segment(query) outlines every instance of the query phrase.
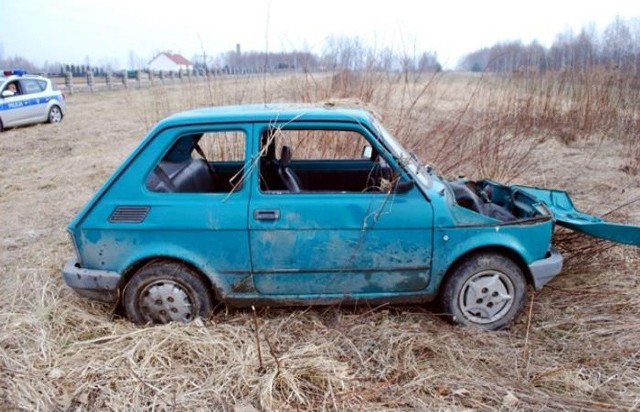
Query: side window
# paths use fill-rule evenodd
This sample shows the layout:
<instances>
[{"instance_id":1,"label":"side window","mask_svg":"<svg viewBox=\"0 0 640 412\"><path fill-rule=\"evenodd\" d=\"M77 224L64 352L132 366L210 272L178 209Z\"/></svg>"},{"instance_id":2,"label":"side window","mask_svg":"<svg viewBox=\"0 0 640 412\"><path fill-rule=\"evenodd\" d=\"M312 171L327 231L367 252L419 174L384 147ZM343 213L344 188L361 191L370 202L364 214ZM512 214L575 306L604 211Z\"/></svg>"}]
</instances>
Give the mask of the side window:
<instances>
[{"instance_id":1,"label":"side window","mask_svg":"<svg viewBox=\"0 0 640 412\"><path fill-rule=\"evenodd\" d=\"M7 83L7 84L3 90L3 91L6 90L10 91L14 93L14 95L18 95L21 94L20 89L20 85L18 81L12 81L14 82Z\"/></svg>"},{"instance_id":2,"label":"side window","mask_svg":"<svg viewBox=\"0 0 640 412\"><path fill-rule=\"evenodd\" d=\"M261 139L260 176L260 189L265 192L293 192L297 193L322 192L385 192L396 175L383 159L372 147L370 143L361 133L351 130L284 128L271 128L263 132Z\"/></svg>"},{"instance_id":3,"label":"side window","mask_svg":"<svg viewBox=\"0 0 640 412\"><path fill-rule=\"evenodd\" d=\"M276 153L281 153L283 146L288 146L296 159L305 160L337 160L360 159L362 156L362 151L364 147L369 145L368 141L359 133L354 131L336 130L286 130L278 129L275 131L276 143Z\"/></svg>"},{"instance_id":4,"label":"side window","mask_svg":"<svg viewBox=\"0 0 640 412\"><path fill-rule=\"evenodd\" d=\"M202 157L197 148L199 146L206 158L216 162L243 162L245 155L245 137L243 132L233 131L228 132L212 132L204 133L200 139L197 146L192 150L192 156L197 157Z\"/></svg>"},{"instance_id":5,"label":"side window","mask_svg":"<svg viewBox=\"0 0 640 412\"><path fill-rule=\"evenodd\" d=\"M180 136L158 164L153 169L146 181L146 186L150 191L173 193L228 193L241 189L244 179L244 164L246 148L246 135L241 131L216 131L212 132L189 134Z\"/></svg>"},{"instance_id":6,"label":"side window","mask_svg":"<svg viewBox=\"0 0 640 412\"><path fill-rule=\"evenodd\" d=\"M43 91L44 90L40 85L38 81L34 79L25 79L21 81L22 85L23 92L24 94L39 93Z\"/></svg>"}]
</instances>

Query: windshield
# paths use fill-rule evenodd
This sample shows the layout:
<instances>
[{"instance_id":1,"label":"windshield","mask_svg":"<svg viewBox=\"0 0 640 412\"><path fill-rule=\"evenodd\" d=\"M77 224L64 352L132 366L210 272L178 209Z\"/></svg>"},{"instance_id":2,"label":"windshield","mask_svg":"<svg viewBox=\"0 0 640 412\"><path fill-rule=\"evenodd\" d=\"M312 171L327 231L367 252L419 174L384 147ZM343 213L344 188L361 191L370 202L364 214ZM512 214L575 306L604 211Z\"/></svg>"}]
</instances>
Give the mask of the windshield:
<instances>
[{"instance_id":1,"label":"windshield","mask_svg":"<svg viewBox=\"0 0 640 412\"><path fill-rule=\"evenodd\" d=\"M395 137L382 126L377 120L373 120L373 124L376 130L391 151L394 157L400 162L402 166L406 167L411 173L415 174L419 181L427 187L431 187L431 175L425 168L421 166L417 158L414 154L409 152L397 141Z\"/></svg>"},{"instance_id":2,"label":"windshield","mask_svg":"<svg viewBox=\"0 0 640 412\"><path fill-rule=\"evenodd\" d=\"M384 141L388 143L388 145L396 158L403 160L411 157L404 147L397 141L393 135L389 132L376 120L372 122L378 134L382 136Z\"/></svg>"}]
</instances>

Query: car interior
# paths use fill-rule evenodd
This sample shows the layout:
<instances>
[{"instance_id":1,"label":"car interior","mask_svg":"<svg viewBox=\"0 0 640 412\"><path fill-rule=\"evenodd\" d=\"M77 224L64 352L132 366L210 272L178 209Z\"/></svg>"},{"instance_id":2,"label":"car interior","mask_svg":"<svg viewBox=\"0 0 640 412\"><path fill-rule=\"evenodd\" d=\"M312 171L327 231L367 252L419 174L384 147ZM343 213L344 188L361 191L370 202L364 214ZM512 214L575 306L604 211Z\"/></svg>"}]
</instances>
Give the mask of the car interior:
<instances>
[{"instance_id":1,"label":"car interior","mask_svg":"<svg viewBox=\"0 0 640 412\"><path fill-rule=\"evenodd\" d=\"M273 130L266 130L261 137L260 176L260 189L264 192L279 192L283 191L294 192L385 192L385 182L391 182L397 177L393 170L376 150L372 150L369 156L362 155L358 158L340 159L325 158L321 159L296 159L294 149L283 141L279 142L274 135ZM280 157L275 157L278 152Z\"/></svg>"},{"instance_id":2,"label":"car interior","mask_svg":"<svg viewBox=\"0 0 640 412\"><path fill-rule=\"evenodd\" d=\"M192 134L181 137L157 165L147 179L146 186L149 191L175 193L227 193L242 185L242 175L243 161L217 161L208 158L200 145L201 134Z\"/></svg>"},{"instance_id":3,"label":"car interior","mask_svg":"<svg viewBox=\"0 0 640 412\"><path fill-rule=\"evenodd\" d=\"M261 144L259 160L260 190L267 193L342 192L390 192L393 182L399 180L397 175L380 154L369 146L370 154L348 159L295 159L293 147L276 140L272 129L267 129L261 137ZM223 161L207 158L199 143L202 134L193 134L181 137L157 165L147 179L146 186L149 190L156 192L185 193L219 193L230 192L242 185L244 161Z\"/></svg>"}]
</instances>

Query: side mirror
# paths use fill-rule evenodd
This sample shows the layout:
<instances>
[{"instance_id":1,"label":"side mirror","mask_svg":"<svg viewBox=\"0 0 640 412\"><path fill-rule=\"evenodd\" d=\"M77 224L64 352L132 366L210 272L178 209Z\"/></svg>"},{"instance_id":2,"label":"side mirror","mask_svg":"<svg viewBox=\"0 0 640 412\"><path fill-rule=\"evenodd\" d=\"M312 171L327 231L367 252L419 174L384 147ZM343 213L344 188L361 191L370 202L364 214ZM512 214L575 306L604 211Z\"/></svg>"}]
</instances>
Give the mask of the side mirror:
<instances>
[{"instance_id":1,"label":"side mirror","mask_svg":"<svg viewBox=\"0 0 640 412\"><path fill-rule=\"evenodd\" d=\"M4 90L1 95L3 98L15 96L15 92L8 90Z\"/></svg>"},{"instance_id":2,"label":"side mirror","mask_svg":"<svg viewBox=\"0 0 640 412\"><path fill-rule=\"evenodd\" d=\"M393 192L394 193L401 194L406 193L414 187L414 183L412 180L406 181L398 180L394 187Z\"/></svg>"},{"instance_id":3,"label":"side mirror","mask_svg":"<svg viewBox=\"0 0 640 412\"><path fill-rule=\"evenodd\" d=\"M364 146L362 150L361 157L364 159L371 159L373 154L373 150L371 146L367 145L365 146Z\"/></svg>"}]
</instances>

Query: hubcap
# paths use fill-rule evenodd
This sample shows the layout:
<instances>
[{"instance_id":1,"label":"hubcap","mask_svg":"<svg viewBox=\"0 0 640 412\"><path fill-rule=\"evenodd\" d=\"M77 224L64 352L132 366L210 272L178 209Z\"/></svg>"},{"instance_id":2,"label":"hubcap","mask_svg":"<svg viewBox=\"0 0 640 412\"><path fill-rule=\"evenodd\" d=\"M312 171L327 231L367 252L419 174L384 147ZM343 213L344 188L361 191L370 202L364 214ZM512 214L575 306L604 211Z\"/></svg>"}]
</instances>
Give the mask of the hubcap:
<instances>
[{"instance_id":1,"label":"hubcap","mask_svg":"<svg viewBox=\"0 0 640 412\"><path fill-rule=\"evenodd\" d=\"M52 108L50 114L50 121L53 123L57 123L61 121L61 114L60 110L56 108Z\"/></svg>"},{"instance_id":2,"label":"hubcap","mask_svg":"<svg viewBox=\"0 0 640 412\"><path fill-rule=\"evenodd\" d=\"M139 307L142 314L148 322L157 323L168 323L172 321L189 322L195 317L195 308L189 295L182 285L172 281L160 281L149 285L140 293Z\"/></svg>"},{"instance_id":3,"label":"hubcap","mask_svg":"<svg viewBox=\"0 0 640 412\"><path fill-rule=\"evenodd\" d=\"M505 316L512 307L514 298L514 286L511 280L504 273L497 271L490 270L477 273L466 281L463 286L459 298L459 306L466 318L475 323L484 324L493 322Z\"/></svg>"}]
</instances>

